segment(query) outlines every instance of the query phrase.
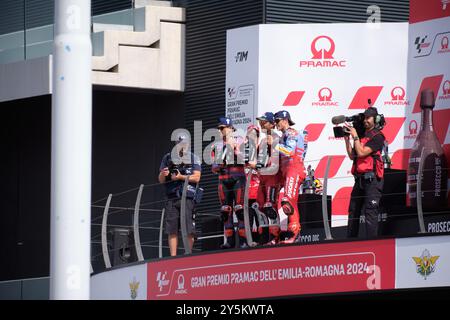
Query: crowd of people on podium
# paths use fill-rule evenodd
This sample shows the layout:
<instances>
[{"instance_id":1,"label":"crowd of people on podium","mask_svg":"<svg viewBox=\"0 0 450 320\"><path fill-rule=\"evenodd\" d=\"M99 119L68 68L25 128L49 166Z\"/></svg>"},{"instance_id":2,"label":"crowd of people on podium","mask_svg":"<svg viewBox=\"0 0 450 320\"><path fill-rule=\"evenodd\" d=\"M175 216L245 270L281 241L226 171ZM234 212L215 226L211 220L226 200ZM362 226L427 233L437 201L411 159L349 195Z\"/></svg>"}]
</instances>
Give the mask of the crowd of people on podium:
<instances>
[{"instance_id":1,"label":"crowd of people on podium","mask_svg":"<svg viewBox=\"0 0 450 320\"><path fill-rule=\"evenodd\" d=\"M267 112L257 118L258 125L253 124L247 127L246 135L238 135L230 117L219 117L217 128L221 138L216 141L211 148L212 172L218 175L218 194L221 206L220 215L224 230L224 242L220 248L249 247L248 230L245 225L244 202L246 186L248 190L248 218L251 224L257 226L258 245L290 244L298 241L301 230L298 198L301 188L321 190L321 181L314 178L314 170L305 168L305 158L308 147L308 131L293 128L295 124L288 111L282 110L275 113ZM364 133L360 138L357 130L349 122L344 125L344 138L346 150L353 163L352 172L356 180L352 191L349 210L348 237L358 237L359 217L365 213L367 225L367 237L376 237L378 225L378 210L383 182L383 164L381 153L385 144L385 138L380 128L380 116L375 107L369 107L363 114ZM177 139L175 155L184 159L181 164L174 167L172 161L174 151L165 155L160 166L159 182L165 184L168 201L166 207L166 231L168 235L171 255L176 255L180 211L181 191L185 180L189 178L186 200L188 232L191 248L195 237L194 216L199 190L198 184L201 177L201 164L199 159L188 150L189 139L181 134ZM279 208L287 217L287 230L280 230Z\"/></svg>"}]
</instances>

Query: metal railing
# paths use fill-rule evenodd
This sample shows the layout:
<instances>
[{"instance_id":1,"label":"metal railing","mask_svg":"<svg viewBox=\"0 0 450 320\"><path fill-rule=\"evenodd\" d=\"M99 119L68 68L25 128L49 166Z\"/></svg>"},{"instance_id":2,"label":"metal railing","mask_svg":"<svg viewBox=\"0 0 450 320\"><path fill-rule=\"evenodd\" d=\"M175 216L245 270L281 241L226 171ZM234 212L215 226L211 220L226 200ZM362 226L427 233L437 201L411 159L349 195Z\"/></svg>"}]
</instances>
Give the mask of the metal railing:
<instances>
[{"instance_id":1,"label":"metal railing","mask_svg":"<svg viewBox=\"0 0 450 320\"><path fill-rule=\"evenodd\" d=\"M137 261L164 256L164 250L168 249L167 239L163 236L165 214L164 205L167 199L154 199L150 201L143 201L149 188L162 188L164 184L157 183L148 185L143 185L121 192L113 194L93 202L92 209L102 209L102 215L92 219L92 226L101 226L101 234L93 236L93 245L101 244L101 253L94 255L93 259L103 256L103 265L108 269L112 267L110 254L117 254L121 248L112 248L108 240L108 228L114 228L127 227L133 231L133 242L129 247L135 250ZM302 222L302 226L306 228L310 225L322 224L325 235L324 240L332 240L330 212L328 212L328 197L327 192L330 181L334 180L354 178L350 175L329 177L331 164L333 157L329 156L323 177L323 191L317 199L303 201L303 205L315 202L321 203L321 219ZM191 248L187 233L186 204L186 194L188 186L188 178L183 184L180 207L180 225L182 241L182 246L178 248L183 250L185 255L201 251L197 248ZM408 218L417 217L419 224L418 233L426 233L424 217L439 213L450 213L450 210L444 211L423 211L421 197L416 196L417 211L413 213L401 213L389 212L389 218L396 218L401 217ZM248 174L244 197L244 217L246 237L250 247L256 247L259 243L254 241L252 227L253 220L250 219L249 190L251 174ZM434 190L423 190L421 178L423 174L431 169L424 169L422 155L417 176L417 195L426 194ZM196 239L197 243L211 239L224 237L222 231L201 233ZM132 213L132 223L113 224L109 219L112 215L127 216ZM122 205L112 205L113 201L127 194L127 203L134 201L134 206ZM197 212L197 218L216 217L218 221L219 215L208 212ZM345 197L334 196L332 200L344 200L349 202L352 198L356 199L366 197L346 195ZM383 194L383 196L398 196L406 198L407 191ZM150 249L157 249L157 254L149 256L144 253L143 248ZM154 239L141 241L142 232L148 236L149 232L154 235ZM143 222L140 218L143 213L152 218ZM349 222L353 219L361 219L360 217L354 218L345 216L341 219ZM392 174L404 174L404 172L386 172L385 176ZM101 225L95 222L101 218ZM94 240L100 235L101 241ZM333 222L337 222L340 218L334 218ZM256 214L260 213L256 207ZM100 204L104 200L104 206ZM441 168L447 171L448 168ZM257 224L261 223L260 219Z\"/></svg>"}]
</instances>

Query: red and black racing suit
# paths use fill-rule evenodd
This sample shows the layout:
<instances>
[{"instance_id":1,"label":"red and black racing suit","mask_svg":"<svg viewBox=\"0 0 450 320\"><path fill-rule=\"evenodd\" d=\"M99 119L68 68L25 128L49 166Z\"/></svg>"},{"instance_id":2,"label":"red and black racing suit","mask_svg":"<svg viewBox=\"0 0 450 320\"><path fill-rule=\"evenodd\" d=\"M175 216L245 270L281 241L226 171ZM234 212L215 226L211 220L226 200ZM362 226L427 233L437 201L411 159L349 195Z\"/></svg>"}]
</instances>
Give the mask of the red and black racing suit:
<instances>
[{"instance_id":1,"label":"red and black racing suit","mask_svg":"<svg viewBox=\"0 0 450 320\"><path fill-rule=\"evenodd\" d=\"M244 154L240 147L244 144L236 138L233 138L234 142L234 146L227 144L223 141L214 145L213 150L213 154L214 162L212 166L212 171L219 174L218 194L221 205L221 217L224 224L224 233L227 241L222 245L222 248L230 248L235 247L235 240L233 218L233 211L238 219L239 246L246 246L245 227L243 213L244 197L246 178L244 167Z\"/></svg>"},{"instance_id":2,"label":"red and black racing suit","mask_svg":"<svg viewBox=\"0 0 450 320\"><path fill-rule=\"evenodd\" d=\"M278 211L278 196L281 188L280 179L281 174L279 168L279 160L278 155L274 152L272 145L267 144L267 139L262 139L259 145L260 155L258 163L259 169L259 179L258 202L261 212L265 215L265 219L267 222L266 226L260 226L258 230L260 234L260 242L264 244L275 244L278 242L280 231L280 223ZM272 134L270 131L266 134Z\"/></svg>"}]
</instances>

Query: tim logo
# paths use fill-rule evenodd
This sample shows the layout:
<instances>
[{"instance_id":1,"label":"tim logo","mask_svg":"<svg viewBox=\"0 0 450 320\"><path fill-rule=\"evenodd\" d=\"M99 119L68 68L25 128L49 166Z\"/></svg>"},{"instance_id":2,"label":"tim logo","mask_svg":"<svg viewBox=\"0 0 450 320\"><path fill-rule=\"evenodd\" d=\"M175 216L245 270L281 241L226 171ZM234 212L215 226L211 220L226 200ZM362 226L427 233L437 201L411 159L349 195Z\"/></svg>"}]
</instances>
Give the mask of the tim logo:
<instances>
[{"instance_id":1,"label":"tim logo","mask_svg":"<svg viewBox=\"0 0 450 320\"><path fill-rule=\"evenodd\" d=\"M181 274L180 274L177 281L177 290L175 290L175 294L186 294L187 292L187 290L185 288L185 279L183 275Z\"/></svg>"},{"instance_id":2,"label":"tim logo","mask_svg":"<svg viewBox=\"0 0 450 320\"><path fill-rule=\"evenodd\" d=\"M334 40L330 36L322 35L317 37L312 41L311 46L311 51L312 55L311 60L300 60L300 67L311 67L315 68L320 67L346 67L346 60L337 60L333 57L336 47Z\"/></svg>"},{"instance_id":3,"label":"tim logo","mask_svg":"<svg viewBox=\"0 0 450 320\"><path fill-rule=\"evenodd\" d=\"M405 89L404 88L400 86L397 86L393 88L390 93L391 95L391 99L390 101L386 101L385 100L384 105L409 105L409 102L405 99L406 93Z\"/></svg>"},{"instance_id":4,"label":"tim logo","mask_svg":"<svg viewBox=\"0 0 450 320\"><path fill-rule=\"evenodd\" d=\"M169 280L166 279L167 275L167 271L163 273L162 272L158 272L156 282L157 280L159 290L160 292L162 291L164 287L169 285Z\"/></svg>"},{"instance_id":5,"label":"tim logo","mask_svg":"<svg viewBox=\"0 0 450 320\"><path fill-rule=\"evenodd\" d=\"M247 61L248 55L248 51L239 51L241 52L237 52L234 58L236 63L239 62Z\"/></svg>"},{"instance_id":6,"label":"tim logo","mask_svg":"<svg viewBox=\"0 0 450 320\"><path fill-rule=\"evenodd\" d=\"M318 92L319 101L313 102L312 101L312 106L338 106L338 103L334 101L332 101L332 95L333 97L332 91L331 89L327 87L322 87Z\"/></svg>"},{"instance_id":7,"label":"tim logo","mask_svg":"<svg viewBox=\"0 0 450 320\"><path fill-rule=\"evenodd\" d=\"M227 94L230 99L235 99L236 97L236 91L235 87L229 87L227 90Z\"/></svg>"},{"instance_id":8,"label":"tim logo","mask_svg":"<svg viewBox=\"0 0 450 320\"><path fill-rule=\"evenodd\" d=\"M449 37L447 36L443 36L440 43L440 50L438 50L438 53L446 53L450 52L449 45Z\"/></svg>"},{"instance_id":9,"label":"tim logo","mask_svg":"<svg viewBox=\"0 0 450 320\"><path fill-rule=\"evenodd\" d=\"M449 80L445 80L442 86L442 96L441 94L438 98L438 100L450 100L450 82Z\"/></svg>"},{"instance_id":10,"label":"tim logo","mask_svg":"<svg viewBox=\"0 0 450 320\"><path fill-rule=\"evenodd\" d=\"M416 37L414 44L415 45L415 49L417 52L417 54L421 54L422 52L422 50L429 48L431 43L426 41L426 40L428 36L426 34L426 36L422 38L423 37Z\"/></svg>"}]
</instances>

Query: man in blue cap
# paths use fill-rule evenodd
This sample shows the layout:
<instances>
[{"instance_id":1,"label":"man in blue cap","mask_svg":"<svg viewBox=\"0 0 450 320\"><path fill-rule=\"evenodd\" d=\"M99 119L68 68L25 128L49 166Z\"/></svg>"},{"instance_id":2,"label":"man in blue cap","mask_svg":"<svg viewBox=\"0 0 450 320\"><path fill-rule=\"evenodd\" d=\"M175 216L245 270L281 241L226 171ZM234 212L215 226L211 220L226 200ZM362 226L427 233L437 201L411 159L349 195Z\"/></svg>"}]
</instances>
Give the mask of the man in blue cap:
<instances>
[{"instance_id":1,"label":"man in blue cap","mask_svg":"<svg viewBox=\"0 0 450 320\"><path fill-rule=\"evenodd\" d=\"M244 196L246 178L244 164L244 141L238 138L232 136L234 129L232 120L227 117L221 117L217 127L221 134L223 139L215 144L212 151L214 160L212 166L212 172L219 174L219 179L218 192L221 205L221 217L224 224L224 233L227 241L220 247L224 249L235 247L235 235L233 221L233 211L238 219L239 243L240 247L247 247L243 212Z\"/></svg>"},{"instance_id":2,"label":"man in blue cap","mask_svg":"<svg viewBox=\"0 0 450 320\"><path fill-rule=\"evenodd\" d=\"M306 135L297 131L291 127L295 124L292 120L288 111L282 110L274 114L277 129L282 132L282 136L275 148L280 154L281 183L284 187L284 195L281 200L281 204L283 211L288 217L288 228L285 238L279 243L293 243L297 241L301 229L297 202L300 187L306 176L304 165L304 160L307 144Z\"/></svg>"},{"instance_id":3,"label":"man in blue cap","mask_svg":"<svg viewBox=\"0 0 450 320\"><path fill-rule=\"evenodd\" d=\"M158 179L160 183L165 185L167 200L165 211L166 216L165 221L165 229L168 236L168 240L171 256L177 256L178 237L178 233L180 226L180 217L182 188L185 180L189 177L189 185L187 190L186 209L186 220L189 243L191 250L193 246L195 234L194 211L195 213L195 198L198 190L197 186L200 180L201 174L201 163L199 158L189 151L190 140L188 135L182 133L177 135L175 148L164 156L161 162L159 175Z\"/></svg>"}]
</instances>

